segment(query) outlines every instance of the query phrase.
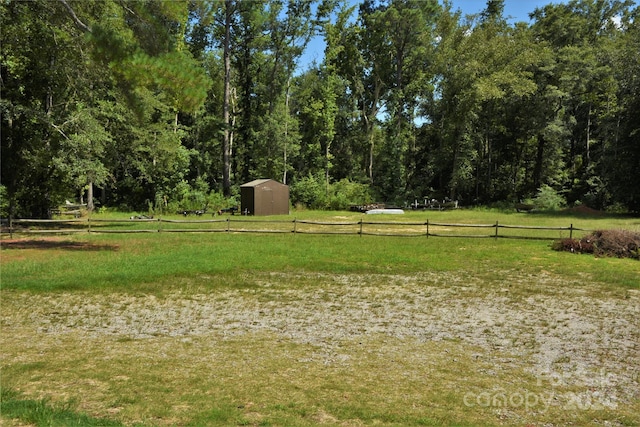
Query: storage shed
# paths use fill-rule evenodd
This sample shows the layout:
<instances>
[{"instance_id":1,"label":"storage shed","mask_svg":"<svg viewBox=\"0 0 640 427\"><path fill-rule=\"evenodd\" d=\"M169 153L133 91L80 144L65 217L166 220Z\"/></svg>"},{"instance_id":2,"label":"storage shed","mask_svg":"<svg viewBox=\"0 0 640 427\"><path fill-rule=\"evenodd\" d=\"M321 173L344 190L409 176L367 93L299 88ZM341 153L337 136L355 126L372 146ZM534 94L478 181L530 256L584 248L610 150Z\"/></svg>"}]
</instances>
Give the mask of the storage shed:
<instances>
[{"instance_id":1,"label":"storage shed","mask_svg":"<svg viewBox=\"0 0 640 427\"><path fill-rule=\"evenodd\" d=\"M241 213L251 215L272 215L289 214L289 187L272 179L258 179L241 185Z\"/></svg>"}]
</instances>

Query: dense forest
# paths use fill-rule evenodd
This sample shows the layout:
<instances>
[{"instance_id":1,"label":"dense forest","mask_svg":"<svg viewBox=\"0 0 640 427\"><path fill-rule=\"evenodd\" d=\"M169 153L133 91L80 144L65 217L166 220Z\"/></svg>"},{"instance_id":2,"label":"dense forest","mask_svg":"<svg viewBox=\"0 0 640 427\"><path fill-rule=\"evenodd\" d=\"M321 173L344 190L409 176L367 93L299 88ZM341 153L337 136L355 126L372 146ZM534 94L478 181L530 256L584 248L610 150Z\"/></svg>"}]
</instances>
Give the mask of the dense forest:
<instances>
[{"instance_id":1,"label":"dense forest","mask_svg":"<svg viewBox=\"0 0 640 427\"><path fill-rule=\"evenodd\" d=\"M181 1L129 0L7 0L0 2L1 52L1 176L2 216L47 217L49 209L74 198L112 209L161 211L230 204L241 184L259 178L272 178L290 185L293 203L318 208L339 208L350 204L379 201L402 206L423 198L456 199L464 206L515 203L549 191L570 204L583 203L593 208L640 211L640 7L630 0L572 0L531 10L529 22L510 23L504 12L504 0L489 0L479 14L465 17L447 1L425 0L187 0ZM322 37L325 49L314 64L300 63L310 39Z\"/></svg>"}]
</instances>

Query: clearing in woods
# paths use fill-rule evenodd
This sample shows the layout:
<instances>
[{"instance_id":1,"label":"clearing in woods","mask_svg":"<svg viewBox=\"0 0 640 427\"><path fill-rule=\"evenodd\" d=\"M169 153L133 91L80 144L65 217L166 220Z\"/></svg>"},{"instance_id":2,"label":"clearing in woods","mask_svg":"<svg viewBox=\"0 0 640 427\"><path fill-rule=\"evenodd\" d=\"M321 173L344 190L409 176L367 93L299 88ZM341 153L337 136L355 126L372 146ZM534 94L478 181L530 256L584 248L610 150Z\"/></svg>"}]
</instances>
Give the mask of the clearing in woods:
<instances>
[{"instance_id":1,"label":"clearing in woods","mask_svg":"<svg viewBox=\"0 0 640 427\"><path fill-rule=\"evenodd\" d=\"M28 240L18 245L2 245L2 390L11 390L10 398L3 397L2 425L38 424L16 408L44 399L47 406L127 425L271 425L294 426L331 425L545 425L640 425L640 296L637 261L599 258L550 251L548 242L441 239L423 240L376 237L236 235L84 236Z\"/></svg>"}]
</instances>

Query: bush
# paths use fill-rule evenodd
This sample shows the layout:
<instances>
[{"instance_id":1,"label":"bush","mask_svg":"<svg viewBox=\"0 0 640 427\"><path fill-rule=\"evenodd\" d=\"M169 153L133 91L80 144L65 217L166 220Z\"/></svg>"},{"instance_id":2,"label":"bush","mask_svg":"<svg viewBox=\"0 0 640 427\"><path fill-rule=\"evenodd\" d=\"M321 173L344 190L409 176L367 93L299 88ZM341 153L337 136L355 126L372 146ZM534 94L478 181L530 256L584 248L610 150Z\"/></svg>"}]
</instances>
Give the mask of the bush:
<instances>
[{"instance_id":1,"label":"bush","mask_svg":"<svg viewBox=\"0 0 640 427\"><path fill-rule=\"evenodd\" d=\"M567 203L565 198L550 186L545 184L540 187L536 196L532 201L532 203L537 209L544 210L559 210L566 207Z\"/></svg>"},{"instance_id":2,"label":"bush","mask_svg":"<svg viewBox=\"0 0 640 427\"><path fill-rule=\"evenodd\" d=\"M322 177L309 175L293 183L290 187L290 196L293 204L300 204L313 209L325 209L326 207L327 190Z\"/></svg>"},{"instance_id":3,"label":"bush","mask_svg":"<svg viewBox=\"0 0 640 427\"><path fill-rule=\"evenodd\" d=\"M220 192L216 192L212 191L208 196L207 201L207 212L218 212L219 210L239 206L239 204L236 196L226 197Z\"/></svg>"},{"instance_id":4,"label":"bush","mask_svg":"<svg viewBox=\"0 0 640 427\"><path fill-rule=\"evenodd\" d=\"M224 208L238 206L238 201L236 196L226 197L221 193L216 191L210 191L207 183L203 179L198 178L191 184L185 180L180 181L176 186L166 193L160 192L156 194L155 202L149 209L150 214L175 214L176 212L191 211L204 211L208 213L214 213Z\"/></svg>"},{"instance_id":5,"label":"bush","mask_svg":"<svg viewBox=\"0 0 640 427\"><path fill-rule=\"evenodd\" d=\"M324 180L324 175L305 177L291 185L290 192L292 202L295 206L302 205L309 208L314 209L348 210L351 205L362 205L371 203L372 199L369 186L365 184L356 183L346 179L330 184L328 189Z\"/></svg>"},{"instance_id":6,"label":"bush","mask_svg":"<svg viewBox=\"0 0 640 427\"><path fill-rule=\"evenodd\" d=\"M625 214L629 213L629 211L627 207L623 204L619 202L617 202L613 204L606 207L606 211L607 213L618 214Z\"/></svg>"},{"instance_id":7,"label":"bush","mask_svg":"<svg viewBox=\"0 0 640 427\"><path fill-rule=\"evenodd\" d=\"M9 205L8 196L5 185L0 185L0 217L4 218L8 217L9 213Z\"/></svg>"},{"instance_id":8,"label":"bush","mask_svg":"<svg viewBox=\"0 0 640 427\"><path fill-rule=\"evenodd\" d=\"M333 210L348 210L353 205L361 205L370 204L372 201L369 186L365 184L357 183L351 181L347 179L344 179L330 185L330 189L329 208Z\"/></svg>"},{"instance_id":9,"label":"bush","mask_svg":"<svg viewBox=\"0 0 640 427\"><path fill-rule=\"evenodd\" d=\"M559 251L567 251L575 253L592 253L598 256L606 256L622 258L630 258L640 260L640 233L623 230L597 230L579 240L573 239L563 239L553 242L552 249Z\"/></svg>"}]
</instances>

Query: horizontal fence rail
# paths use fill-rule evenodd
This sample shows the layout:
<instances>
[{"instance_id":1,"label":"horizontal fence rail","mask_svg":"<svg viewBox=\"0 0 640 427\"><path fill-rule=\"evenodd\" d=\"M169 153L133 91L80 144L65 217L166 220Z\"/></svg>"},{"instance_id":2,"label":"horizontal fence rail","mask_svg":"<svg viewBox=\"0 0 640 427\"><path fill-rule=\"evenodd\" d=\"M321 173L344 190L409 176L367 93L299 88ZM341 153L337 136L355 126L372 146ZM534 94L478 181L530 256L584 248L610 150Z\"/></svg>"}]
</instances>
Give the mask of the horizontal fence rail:
<instances>
[{"instance_id":1,"label":"horizontal fence rail","mask_svg":"<svg viewBox=\"0 0 640 427\"><path fill-rule=\"evenodd\" d=\"M88 217L84 218L57 220L43 219L11 219L2 229L2 234L57 234L92 233L214 233L218 232L233 233L288 233L301 234L394 236L399 237L426 237L489 238L555 240L565 237L573 238L575 232L588 232L592 230L578 228L571 224L567 227L511 225L501 224L497 221L491 224L450 223L430 222L370 221L366 220L335 222L304 220L266 220L242 218L204 219L187 220L154 218L108 219L95 219Z\"/></svg>"}]
</instances>

